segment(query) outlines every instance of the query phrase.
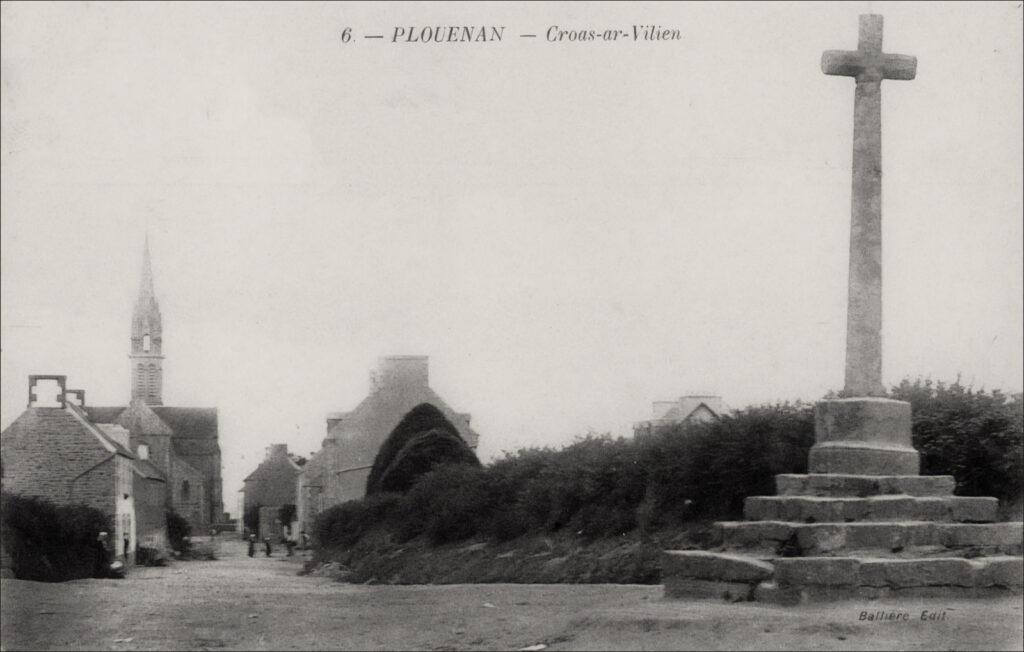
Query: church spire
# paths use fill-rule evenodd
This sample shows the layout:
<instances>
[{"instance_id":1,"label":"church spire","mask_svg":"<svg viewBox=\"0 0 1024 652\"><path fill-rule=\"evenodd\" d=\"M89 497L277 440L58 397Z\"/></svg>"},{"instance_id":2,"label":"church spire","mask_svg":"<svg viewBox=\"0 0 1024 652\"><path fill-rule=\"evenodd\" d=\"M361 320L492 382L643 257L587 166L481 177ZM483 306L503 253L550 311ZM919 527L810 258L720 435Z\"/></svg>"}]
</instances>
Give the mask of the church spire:
<instances>
[{"instance_id":1,"label":"church spire","mask_svg":"<svg viewBox=\"0 0 1024 652\"><path fill-rule=\"evenodd\" d=\"M138 296L133 311L130 348L131 378L131 397L133 401L140 400L150 405L162 405L162 320L155 294L148 238L148 233L144 241L143 261Z\"/></svg>"},{"instance_id":2,"label":"church spire","mask_svg":"<svg viewBox=\"0 0 1024 652\"><path fill-rule=\"evenodd\" d=\"M143 263L140 283L139 296L140 304L144 298L151 298L155 301L155 292L153 286L153 282L148 235L148 234L147 232L144 242Z\"/></svg>"}]
</instances>

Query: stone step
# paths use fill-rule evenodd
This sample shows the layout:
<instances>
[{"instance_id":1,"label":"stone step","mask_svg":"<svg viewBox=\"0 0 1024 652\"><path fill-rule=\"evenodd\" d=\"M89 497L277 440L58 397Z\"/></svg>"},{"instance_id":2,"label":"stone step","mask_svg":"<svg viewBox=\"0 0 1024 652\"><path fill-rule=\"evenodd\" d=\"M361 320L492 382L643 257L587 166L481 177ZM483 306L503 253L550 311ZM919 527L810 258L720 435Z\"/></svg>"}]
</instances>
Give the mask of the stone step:
<instances>
[{"instance_id":1,"label":"stone step","mask_svg":"<svg viewBox=\"0 0 1024 652\"><path fill-rule=\"evenodd\" d=\"M990 497L919 497L904 495L884 495L864 498L803 496L758 496L746 498L743 516L748 520L770 520L812 523L868 521L947 521L980 523L997 521L998 500Z\"/></svg>"},{"instance_id":2,"label":"stone step","mask_svg":"<svg viewBox=\"0 0 1024 652\"><path fill-rule=\"evenodd\" d=\"M666 598L720 598L732 601L754 600L790 604L820 600L908 596L927 597L989 597L999 595L1020 595L1024 582L1024 559L1018 556L1000 556L974 559L954 558L902 559L862 557L817 557L760 559L701 551L666 551L663 556L662 576Z\"/></svg>"},{"instance_id":3,"label":"stone step","mask_svg":"<svg viewBox=\"0 0 1024 652\"><path fill-rule=\"evenodd\" d=\"M726 550L755 550L763 554L791 557L838 555L850 550L874 550L897 551L910 547L933 546L972 551L982 554L1021 554L1023 535L1021 522L980 524L974 523L942 523L918 521L900 522L816 523L799 523L784 521L736 521L716 523L716 536L719 543Z\"/></svg>"},{"instance_id":4,"label":"stone step","mask_svg":"<svg viewBox=\"0 0 1024 652\"><path fill-rule=\"evenodd\" d=\"M955 485L954 476L883 475L814 474L781 474L776 476L776 493L782 496L861 497L896 494L922 497L933 496L952 496Z\"/></svg>"}]
</instances>

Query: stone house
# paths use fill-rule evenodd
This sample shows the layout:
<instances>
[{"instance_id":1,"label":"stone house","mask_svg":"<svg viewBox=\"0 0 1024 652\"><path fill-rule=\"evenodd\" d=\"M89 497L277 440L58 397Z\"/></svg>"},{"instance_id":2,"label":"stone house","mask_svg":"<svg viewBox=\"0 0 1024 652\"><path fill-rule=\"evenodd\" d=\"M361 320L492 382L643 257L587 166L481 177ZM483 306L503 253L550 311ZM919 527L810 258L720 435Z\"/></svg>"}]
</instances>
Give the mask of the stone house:
<instances>
[{"instance_id":1,"label":"stone house","mask_svg":"<svg viewBox=\"0 0 1024 652\"><path fill-rule=\"evenodd\" d=\"M304 466L299 482L300 497L298 515L300 527L311 533L317 515L326 508L347 501L362 498L365 494L367 480L379 449L395 427L413 409L425 403L438 409L452 425L461 439L475 452L480 436L470 427L470 414L456 412L429 387L428 356L389 356L381 359L377 369L371 373L369 394L352 412L336 412L326 415L326 436L321 447Z\"/></svg>"},{"instance_id":2,"label":"stone house","mask_svg":"<svg viewBox=\"0 0 1024 652\"><path fill-rule=\"evenodd\" d=\"M710 395L687 395L673 401L655 401L652 405L652 419L635 423L633 427L635 437L640 438L669 427L681 424L694 424L710 422L719 418L730 410L720 396Z\"/></svg>"},{"instance_id":3,"label":"stone house","mask_svg":"<svg viewBox=\"0 0 1024 652\"><path fill-rule=\"evenodd\" d=\"M118 555L122 555L124 537L129 541L128 563L132 563L138 546L163 547L167 544L164 511L165 479L157 468L131 451L129 432L120 425L94 422L84 407L85 391L66 389L66 376L34 376L29 376L29 401L27 409L0 434L0 466L3 489L16 494L40 497L60 505L85 504L109 516L112 524L111 546ZM55 397L51 400L44 394L42 380L56 383Z\"/></svg>"},{"instance_id":4,"label":"stone house","mask_svg":"<svg viewBox=\"0 0 1024 652\"><path fill-rule=\"evenodd\" d=\"M257 533L259 538L269 537L273 540L279 539L283 534L296 535L299 477L306 459L289 453L286 444L275 444L268 447L264 461L250 474L244 480L243 497L243 514L248 514L250 509L258 509L259 528ZM279 517L280 509L290 504L295 511L289 523L282 523Z\"/></svg>"}]
</instances>

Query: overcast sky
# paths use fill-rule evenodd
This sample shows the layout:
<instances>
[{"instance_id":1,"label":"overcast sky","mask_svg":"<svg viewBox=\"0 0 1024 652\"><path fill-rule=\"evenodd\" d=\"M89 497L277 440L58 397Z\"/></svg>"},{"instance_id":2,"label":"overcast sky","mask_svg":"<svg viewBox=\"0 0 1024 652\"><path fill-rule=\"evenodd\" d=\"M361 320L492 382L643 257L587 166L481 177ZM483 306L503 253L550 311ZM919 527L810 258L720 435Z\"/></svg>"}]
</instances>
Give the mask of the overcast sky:
<instances>
[{"instance_id":1,"label":"overcast sky","mask_svg":"<svg viewBox=\"0 0 1024 652\"><path fill-rule=\"evenodd\" d=\"M718 393L732 406L820 396L843 383L853 80L820 73L821 51L856 48L858 13L885 14L885 51L918 56L917 80L883 82L884 381L923 376L1018 392L1022 386L1022 14L1018 4L854 4L601 5L5 4L2 10L2 426L24 410L28 373L62 373L96 405L127 403L129 330L146 230L150 237L156 288L164 320L165 404L219 407L226 508L235 510L235 492L272 442L309 455L324 437L324 413L352 409L366 394L368 373L382 354L429 354L432 385L455 409L472 413L483 458L527 445L561 445L588 431L628 434L655 401L694 392ZM388 42L394 26L505 25L502 43L405 44ZM629 29L635 23L679 29L680 41L548 43L548 28Z\"/></svg>"}]
</instances>

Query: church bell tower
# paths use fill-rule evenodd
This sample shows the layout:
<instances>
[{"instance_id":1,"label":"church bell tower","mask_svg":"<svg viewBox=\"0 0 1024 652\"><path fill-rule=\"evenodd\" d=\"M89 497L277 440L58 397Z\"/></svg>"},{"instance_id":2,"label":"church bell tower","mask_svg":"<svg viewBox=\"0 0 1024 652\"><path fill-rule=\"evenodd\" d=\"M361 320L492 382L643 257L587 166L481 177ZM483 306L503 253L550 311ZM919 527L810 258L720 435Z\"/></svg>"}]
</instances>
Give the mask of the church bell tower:
<instances>
[{"instance_id":1,"label":"church bell tower","mask_svg":"<svg viewBox=\"0 0 1024 652\"><path fill-rule=\"evenodd\" d=\"M138 296L133 310L130 351L129 355L131 367L131 398L133 402L141 401L148 405L161 406L162 400L162 321L154 290L148 242L148 235L145 244L141 279Z\"/></svg>"}]
</instances>

